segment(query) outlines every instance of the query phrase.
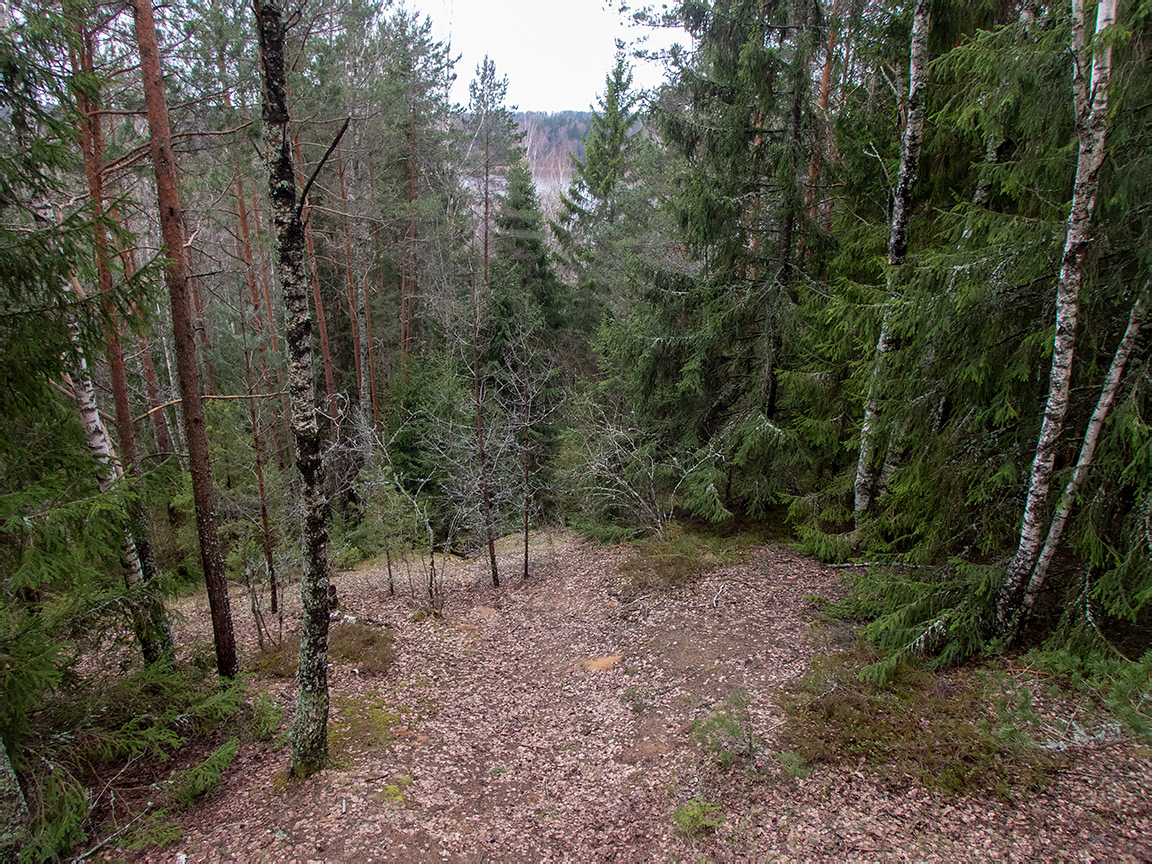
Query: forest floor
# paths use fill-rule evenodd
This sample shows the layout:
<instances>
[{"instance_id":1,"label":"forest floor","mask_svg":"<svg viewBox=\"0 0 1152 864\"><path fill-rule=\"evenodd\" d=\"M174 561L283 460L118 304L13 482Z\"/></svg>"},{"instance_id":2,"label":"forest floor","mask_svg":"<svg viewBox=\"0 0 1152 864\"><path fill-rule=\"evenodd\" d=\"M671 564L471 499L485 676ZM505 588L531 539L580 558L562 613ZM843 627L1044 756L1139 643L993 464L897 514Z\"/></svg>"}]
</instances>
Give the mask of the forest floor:
<instances>
[{"instance_id":1,"label":"forest floor","mask_svg":"<svg viewBox=\"0 0 1152 864\"><path fill-rule=\"evenodd\" d=\"M406 571L397 565L397 596L389 596L383 563L335 575L342 618L389 628L396 661L386 674L371 673L339 661L330 668L332 767L301 783L286 783L286 744L246 744L219 786L178 820L183 836L167 849L114 854L139 862L288 861L708 861L1007 860L1152 861L1152 759L1148 749L1124 738L1080 746L1041 791L1006 796L989 793L949 796L914 781L894 782L860 764L816 764L804 773L777 756L774 736L785 718L778 699L782 687L802 676L815 654L853 643L852 627L822 625L811 595L838 596L841 573L779 545L747 547L736 561L718 559L681 587L637 596L626 563L638 552L630 546L602 547L563 533L534 538L528 580L522 580L515 538L506 538L501 589L487 587L487 561L452 561L444 578L444 616L420 619ZM692 734L693 723L713 715L733 692L743 689L752 697L743 721L761 741L754 754L723 768ZM183 646L210 639L206 600L184 599L176 637ZM253 681L283 706L290 722L293 680L262 675ZM233 610L240 645L256 645L247 599L234 593Z\"/></svg>"}]
</instances>

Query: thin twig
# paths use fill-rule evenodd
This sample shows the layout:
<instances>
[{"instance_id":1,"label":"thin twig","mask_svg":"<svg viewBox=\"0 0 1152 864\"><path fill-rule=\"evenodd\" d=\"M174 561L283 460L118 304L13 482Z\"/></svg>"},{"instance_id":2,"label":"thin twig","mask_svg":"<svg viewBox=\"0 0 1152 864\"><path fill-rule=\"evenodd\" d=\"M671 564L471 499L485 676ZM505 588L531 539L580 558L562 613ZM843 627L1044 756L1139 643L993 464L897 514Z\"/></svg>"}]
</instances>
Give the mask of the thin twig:
<instances>
[{"instance_id":1,"label":"thin twig","mask_svg":"<svg viewBox=\"0 0 1152 864\"><path fill-rule=\"evenodd\" d=\"M299 201L295 218L300 219L310 190L319 173L338 145L343 135L349 127L351 119L351 114L345 120L342 126L325 154L316 167L305 185Z\"/></svg>"}]
</instances>

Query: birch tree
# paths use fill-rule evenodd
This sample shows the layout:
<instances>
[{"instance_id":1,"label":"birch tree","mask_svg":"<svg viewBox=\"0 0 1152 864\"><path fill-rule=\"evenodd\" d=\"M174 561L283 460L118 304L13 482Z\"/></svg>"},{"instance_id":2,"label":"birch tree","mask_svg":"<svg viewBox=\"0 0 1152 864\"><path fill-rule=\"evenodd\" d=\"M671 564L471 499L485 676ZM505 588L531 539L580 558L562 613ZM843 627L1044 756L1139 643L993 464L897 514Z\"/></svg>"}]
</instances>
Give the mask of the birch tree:
<instances>
[{"instance_id":1,"label":"birch tree","mask_svg":"<svg viewBox=\"0 0 1152 864\"><path fill-rule=\"evenodd\" d=\"M1092 416L1086 429L1075 469L1060 498L1042 549L1028 581L1022 603L1021 621L1029 615L1035 603L1036 597L1043 585L1072 509L1077 494L1091 466L1104 424L1111 410L1129 358L1137 343L1148 308L1152 282L1145 285L1132 308L1125 332L1115 353Z\"/></svg>"},{"instance_id":2,"label":"birch tree","mask_svg":"<svg viewBox=\"0 0 1152 864\"><path fill-rule=\"evenodd\" d=\"M908 234L912 188L916 180L924 128L928 66L928 41L931 7L930 0L915 0L909 66L909 88L907 104L907 120L902 138L899 172L893 202L889 237L887 246L888 282L887 301L875 350L867 400L865 406L854 491L858 528L860 516L871 508L876 481L876 454L880 423L880 389L884 378L886 357L893 349L892 319L895 304L899 299L898 268L903 265L907 254Z\"/></svg>"},{"instance_id":3,"label":"birch tree","mask_svg":"<svg viewBox=\"0 0 1152 864\"><path fill-rule=\"evenodd\" d=\"M1099 175L1104 159L1112 46L1102 34L1116 22L1116 0L1100 0L1092 45L1087 43L1084 0L1072 0L1073 99L1078 137L1078 153L1073 195L1066 226L1066 236L1057 283L1055 332L1047 402L1031 469L1017 551L1009 564L999 592L996 612L997 624L1002 632L1009 633L1018 624L1024 604L1020 592L1036 565L1042 546L1056 452L1070 403L1074 343L1081 285L1091 240L1092 215L1099 186Z\"/></svg>"}]
</instances>

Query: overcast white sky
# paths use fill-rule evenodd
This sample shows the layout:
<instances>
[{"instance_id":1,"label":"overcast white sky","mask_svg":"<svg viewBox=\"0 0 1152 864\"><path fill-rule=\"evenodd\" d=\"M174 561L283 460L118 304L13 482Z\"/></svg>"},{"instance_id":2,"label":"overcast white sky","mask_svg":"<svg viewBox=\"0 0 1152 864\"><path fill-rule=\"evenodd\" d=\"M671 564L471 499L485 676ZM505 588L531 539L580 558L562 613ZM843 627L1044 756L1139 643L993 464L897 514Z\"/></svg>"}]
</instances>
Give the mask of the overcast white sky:
<instances>
[{"instance_id":1,"label":"overcast white sky","mask_svg":"<svg viewBox=\"0 0 1152 864\"><path fill-rule=\"evenodd\" d=\"M604 79L614 63L616 38L630 42L642 34L638 28L626 26L610 0L405 0L405 5L431 17L437 38L451 42L453 55L463 55L456 67L457 79L452 95L455 101L467 105L468 85L485 53L495 62L498 75L509 76L508 104L527 111L587 110L604 88ZM634 87L653 86L662 79L660 67L635 65ZM678 40L667 33L660 33L662 48Z\"/></svg>"}]
</instances>

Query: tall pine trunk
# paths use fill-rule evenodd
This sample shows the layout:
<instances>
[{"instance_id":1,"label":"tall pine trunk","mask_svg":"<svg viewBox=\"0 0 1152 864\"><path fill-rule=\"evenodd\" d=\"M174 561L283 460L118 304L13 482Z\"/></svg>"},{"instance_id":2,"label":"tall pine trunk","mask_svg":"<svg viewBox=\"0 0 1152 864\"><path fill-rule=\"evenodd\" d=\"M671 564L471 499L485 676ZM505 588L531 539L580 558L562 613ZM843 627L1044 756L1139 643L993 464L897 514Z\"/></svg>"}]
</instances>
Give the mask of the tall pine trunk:
<instances>
[{"instance_id":1,"label":"tall pine trunk","mask_svg":"<svg viewBox=\"0 0 1152 864\"><path fill-rule=\"evenodd\" d=\"M212 620L218 670L221 676L234 677L239 671L224 564L216 523L213 484L197 365L184 244L185 231L178 193L178 182L151 0L133 0L133 9L150 135L150 147L156 182L162 236L167 255L165 275L170 300L176 356L200 549Z\"/></svg>"},{"instance_id":2,"label":"tall pine trunk","mask_svg":"<svg viewBox=\"0 0 1152 864\"><path fill-rule=\"evenodd\" d=\"M1017 551L1008 566L997 601L997 625L1005 634L1013 634L1023 611L1022 587L1037 563L1042 544L1056 451L1069 406L1079 293L1091 237L1091 221L1104 157L1112 47L1100 35L1116 21L1116 0L1103 0L1098 4L1096 26L1097 54L1092 58L1090 83L1084 76L1089 63L1086 45L1084 0L1072 0L1073 95L1078 134L1078 161L1056 294L1056 322L1048 397L1032 466Z\"/></svg>"},{"instance_id":3,"label":"tall pine trunk","mask_svg":"<svg viewBox=\"0 0 1152 864\"><path fill-rule=\"evenodd\" d=\"M327 664L329 617L328 601L329 569L327 554L329 505L326 497L311 348L312 324L308 309L308 279L305 260L306 246L302 197L298 197L287 101L284 24L278 0L254 0L263 87L263 117L269 187L277 238L278 268L287 317L286 337L290 354L289 377L294 432L304 515L304 571L301 587L303 617L301 622L296 715L291 734L291 774L303 778L323 768L328 760L327 722L329 707Z\"/></svg>"},{"instance_id":4,"label":"tall pine trunk","mask_svg":"<svg viewBox=\"0 0 1152 864\"><path fill-rule=\"evenodd\" d=\"M906 259L912 188L916 179L922 141L926 103L925 94L928 70L928 40L931 6L930 0L916 0L911 37L907 120L902 138L900 167L894 198L888 245L887 302L875 351L864 415L854 490L857 527L861 516L870 510L876 484L876 454L880 425L880 392L885 374L886 356L895 347L892 332L893 305L899 298L897 270Z\"/></svg>"},{"instance_id":5,"label":"tall pine trunk","mask_svg":"<svg viewBox=\"0 0 1152 864\"><path fill-rule=\"evenodd\" d=\"M115 412L115 423L124 472L139 486L143 485L143 471L138 458L120 327L113 299L114 290L110 258L111 252L106 230L103 184L103 133L98 92L80 90L78 104L82 114L81 147L93 218L94 245L96 250L97 280L107 320L104 339ZM151 527L142 496L131 497L128 507L130 546L143 583L153 589L158 572L151 540ZM172 649L171 636L159 596L150 592L145 599L145 609L138 632L145 661L152 664ZM93 47L93 32L82 9L75 19L76 50L72 58L74 73L80 72L94 80Z\"/></svg>"},{"instance_id":6,"label":"tall pine trunk","mask_svg":"<svg viewBox=\"0 0 1152 864\"><path fill-rule=\"evenodd\" d=\"M252 200L252 213L257 242L256 246L269 339L273 357L277 388L280 393L281 417L285 435L283 443L277 435L277 442L283 446L279 453L279 463L281 470L286 469L291 460L291 411L288 399L281 362L276 321L272 302L268 267L265 259L258 198L254 192Z\"/></svg>"}]
</instances>

